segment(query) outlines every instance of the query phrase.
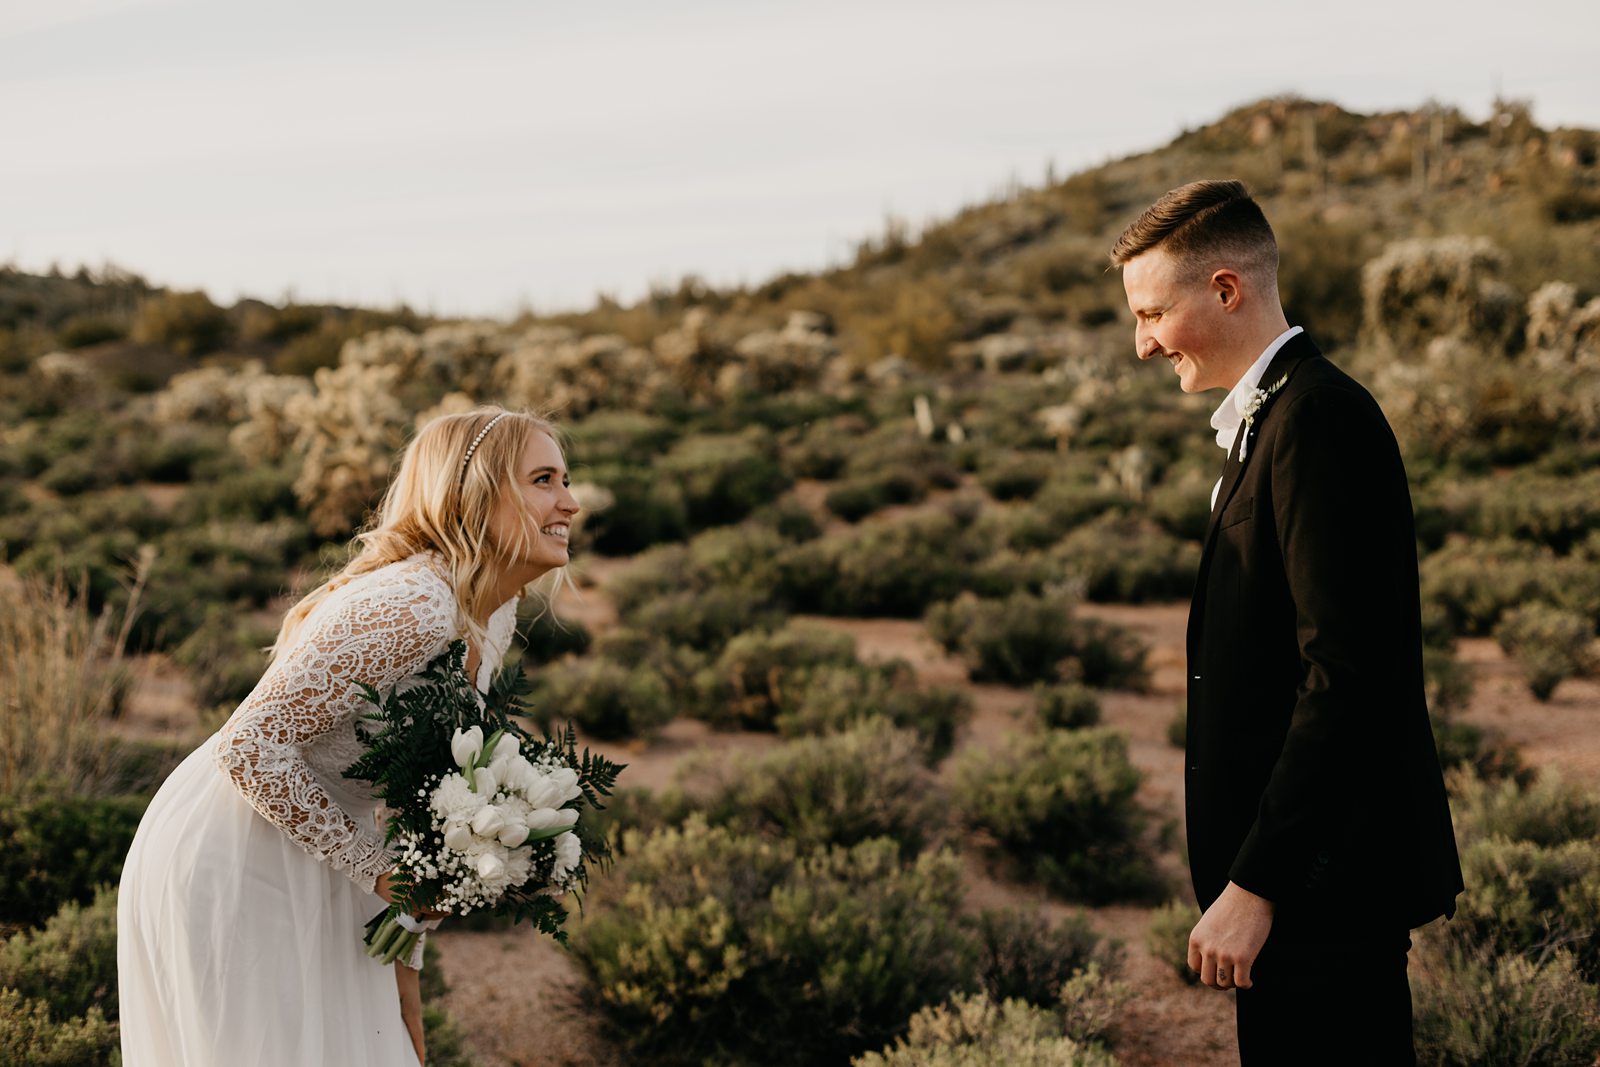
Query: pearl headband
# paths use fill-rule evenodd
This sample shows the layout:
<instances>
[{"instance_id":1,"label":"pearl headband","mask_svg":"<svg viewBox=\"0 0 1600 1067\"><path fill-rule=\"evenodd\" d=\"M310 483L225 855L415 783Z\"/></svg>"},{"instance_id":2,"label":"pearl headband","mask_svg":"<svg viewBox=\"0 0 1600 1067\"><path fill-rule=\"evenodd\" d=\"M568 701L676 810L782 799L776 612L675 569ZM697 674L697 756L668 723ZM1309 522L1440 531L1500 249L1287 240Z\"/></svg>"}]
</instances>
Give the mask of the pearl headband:
<instances>
[{"instance_id":1,"label":"pearl headband","mask_svg":"<svg viewBox=\"0 0 1600 1067\"><path fill-rule=\"evenodd\" d=\"M461 467L461 479L464 480L468 464L485 437L496 423L510 414L509 412L501 412L493 417L474 438L464 454Z\"/></svg>"}]
</instances>

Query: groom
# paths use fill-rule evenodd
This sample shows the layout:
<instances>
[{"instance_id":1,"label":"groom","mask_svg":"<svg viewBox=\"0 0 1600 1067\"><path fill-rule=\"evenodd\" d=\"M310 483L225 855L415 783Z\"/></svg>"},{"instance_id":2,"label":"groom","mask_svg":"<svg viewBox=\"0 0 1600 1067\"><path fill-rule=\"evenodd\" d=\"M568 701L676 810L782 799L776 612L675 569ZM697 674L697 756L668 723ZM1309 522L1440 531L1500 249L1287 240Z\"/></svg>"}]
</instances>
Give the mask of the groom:
<instances>
[{"instance_id":1,"label":"groom","mask_svg":"<svg viewBox=\"0 0 1600 1067\"><path fill-rule=\"evenodd\" d=\"M1406 964L1410 929L1452 912L1462 881L1443 784L1424 700L1417 557L1408 484L1395 438L1375 400L1287 322L1277 294L1277 242L1263 213L1239 181L1200 181L1168 192L1127 228L1111 251L1135 319L1137 356L1168 361L1185 392L1227 391L1211 422L1227 458L1216 487L1188 625L1187 831L1192 879L1203 915L1189 938L1189 964L1209 987L1236 990L1239 1046L1244 1065L1414 1064Z\"/></svg>"}]
</instances>

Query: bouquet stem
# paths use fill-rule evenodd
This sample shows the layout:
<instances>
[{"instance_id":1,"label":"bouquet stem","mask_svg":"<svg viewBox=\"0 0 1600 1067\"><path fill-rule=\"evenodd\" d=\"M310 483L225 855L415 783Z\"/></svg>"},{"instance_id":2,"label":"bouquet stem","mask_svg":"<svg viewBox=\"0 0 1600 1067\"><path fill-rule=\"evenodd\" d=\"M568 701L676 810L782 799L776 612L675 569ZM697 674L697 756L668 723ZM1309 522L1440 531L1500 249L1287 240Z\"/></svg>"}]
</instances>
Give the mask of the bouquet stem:
<instances>
[{"instance_id":1,"label":"bouquet stem","mask_svg":"<svg viewBox=\"0 0 1600 1067\"><path fill-rule=\"evenodd\" d=\"M389 964L402 957L409 959L420 935L407 930L398 922L398 910L392 906L369 922L364 943L367 947L367 955L384 964Z\"/></svg>"}]
</instances>

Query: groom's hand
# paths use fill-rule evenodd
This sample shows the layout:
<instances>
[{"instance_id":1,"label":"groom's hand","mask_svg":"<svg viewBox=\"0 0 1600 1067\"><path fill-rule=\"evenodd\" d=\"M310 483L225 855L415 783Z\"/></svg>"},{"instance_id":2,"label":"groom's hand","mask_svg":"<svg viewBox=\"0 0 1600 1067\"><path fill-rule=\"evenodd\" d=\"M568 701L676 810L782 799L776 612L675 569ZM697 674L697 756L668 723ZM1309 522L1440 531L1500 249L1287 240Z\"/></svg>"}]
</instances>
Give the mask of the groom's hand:
<instances>
[{"instance_id":1,"label":"groom's hand","mask_svg":"<svg viewBox=\"0 0 1600 1067\"><path fill-rule=\"evenodd\" d=\"M1223 892L1204 914L1191 933L1188 948L1188 966L1200 975L1203 985L1218 989L1251 987L1251 968L1269 933L1273 919L1273 903L1230 882Z\"/></svg>"}]
</instances>

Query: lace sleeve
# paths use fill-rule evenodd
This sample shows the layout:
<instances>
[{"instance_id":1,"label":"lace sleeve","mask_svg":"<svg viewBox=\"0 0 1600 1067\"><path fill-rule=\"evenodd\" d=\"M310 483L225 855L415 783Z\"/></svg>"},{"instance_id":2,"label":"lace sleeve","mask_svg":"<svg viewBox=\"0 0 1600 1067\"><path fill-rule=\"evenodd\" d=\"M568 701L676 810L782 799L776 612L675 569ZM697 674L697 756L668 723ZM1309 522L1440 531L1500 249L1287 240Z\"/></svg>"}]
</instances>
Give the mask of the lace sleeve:
<instances>
[{"instance_id":1,"label":"lace sleeve","mask_svg":"<svg viewBox=\"0 0 1600 1067\"><path fill-rule=\"evenodd\" d=\"M383 691L417 671L441 652L455 632L455 601L444 581L424 565L376 575L335 602L323 604L220 731L214 757L254 809L314 856L345 872L367 892L392 865L379 833L354 821L333 799L304 760L303 747L366 710L366 702L355 682L365 682Z\"/></svg>"}]
</instances>

